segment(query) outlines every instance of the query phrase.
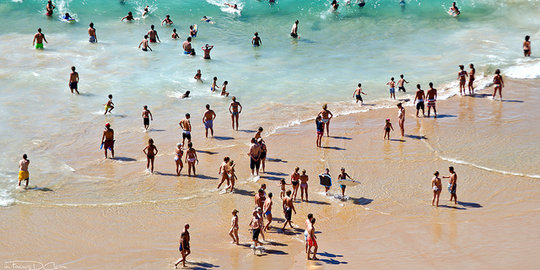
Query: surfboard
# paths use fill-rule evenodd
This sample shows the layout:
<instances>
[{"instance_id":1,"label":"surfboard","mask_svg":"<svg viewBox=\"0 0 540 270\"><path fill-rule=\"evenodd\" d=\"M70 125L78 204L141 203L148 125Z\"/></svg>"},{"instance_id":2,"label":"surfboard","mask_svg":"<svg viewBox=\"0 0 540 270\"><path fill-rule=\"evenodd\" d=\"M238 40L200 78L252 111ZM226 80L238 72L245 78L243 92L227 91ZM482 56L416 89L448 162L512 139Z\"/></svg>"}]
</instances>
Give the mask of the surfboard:
<instances>
[{"instance_id":1,"label":"surfboard","mask_svg":"<svg viewBox=\"0 0 540 270\"><path fill-rule=\"evenodd\" d=\"M356 186L360 184L360 182L355 180L349 179L341 179L337 181L339 182L337 183L342 184L346 186Z\"/></svg>"},{"instance_id":2,"label":"surfboard","mask_svg":"<svg viewBox=\"0 0 540 270\"><path fill-rule=\"evenodd\" d=\"M332 186L332 184L331 177L327 174L320 174L319 177L320 181L320 185L328 187Z\"/></svg>"}]
</instances>

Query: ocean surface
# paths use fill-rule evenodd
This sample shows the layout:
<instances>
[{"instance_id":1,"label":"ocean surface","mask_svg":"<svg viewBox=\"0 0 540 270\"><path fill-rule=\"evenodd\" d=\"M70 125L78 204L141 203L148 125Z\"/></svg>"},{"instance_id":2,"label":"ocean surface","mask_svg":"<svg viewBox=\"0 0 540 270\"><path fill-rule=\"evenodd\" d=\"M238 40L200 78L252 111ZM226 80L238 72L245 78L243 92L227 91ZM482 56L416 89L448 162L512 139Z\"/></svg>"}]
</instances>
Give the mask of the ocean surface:
<instances>
[{"instance_id":1,"label":"ocean surface","mask_svg":"<svg viewBox=\"0 0 540 270\"><path fill-rule=\"evenodd\" d=\"M66 189L77 168L96 165L85 160L85 151L97 151L104 122L111 122L117 133L124 136L124 141L143 141L140 115L143 105L148 105L156 118L152 128L176 136L178 122L186 112L190 112L197 126L205 104L211 104L218 114L217 130L229 129L228 105L230 100L210 91L211 78L217 75L219 84L229 81L228 91L242 103L241 129L251 130L263 125L269 135L278 128L294 125L313 118L323 103L328 103L335 116L391 106L386 81L403 73L409 82L406 93L396 93L399 100L411 99L417 82L425 89L433 81L442 99L455 95L458 65L474 63L477 69L479 89L487 86L495 69L500 68L507 77L529 79L540 77L540 59L535 57L540 31L540 1L490 0L457 1L462 13L457 19L446 14L452 1L406 1L406 5L399 5L399 1L367 0L365 7L341 4L337 12L330 11L330 1L284 0L271 4L266 1L236 1L240 10L225 8L223 0L112 1L108 0L76 1L55 1L56 9L52 18L44 15L45 1L4 1L0 2L0 91L1 141L3 150L0 154L0 207L17 203L15 192L17 163L23 153L27 153L32 161L30 171L39 171L41 186L60 185ZM193 43L197 56L183 56L181 46L191 24L198 24L199 32ZM136 47L153 23L162 42L151 45L153 52L143 52ZM79 96L69 94L68 81L71 66L76 66L80 76ZM49 42L42 51L32 48L32 36L40 26ZM522 58L522 42L525 35L532 36L533 58ZM358 82L363 84L365 107L353 103L352 94ZM102 116L108 93L112 94L116 106L112 116ZM89 22L95 23L99 44L89 44L87 30ZM201 47L205 44L214 45L211 61L203 60ZM290 38L289 33L294 20L299 20L299 39ZM257 30L264 45L255 49L251 44L251 38ZM68 11L77 21L68 24L60 20L60 15ZM99 192L107 185L95 189L97 195L87 197L88 202L100 202ZM172 16L173 26L161 26L160 22L168 14ZM193 77L197 69L202 69L204 83L196 82ZM137 19L132 22L120 22L130 10ZM141 14L145 5L150 5L150 15L141 19ZM172 28L177 28L180 40L171 40ZM87 179L90 187L99 177L89 176L80 180ZM202 16L211 17L215 25L200 21ZM191 91L191 99L179 99L185 91ZM77 201L82 188L72 194L71 201ZM215 147L224 147L237 142L222 142Z\"/></svg>"}]
</instances>

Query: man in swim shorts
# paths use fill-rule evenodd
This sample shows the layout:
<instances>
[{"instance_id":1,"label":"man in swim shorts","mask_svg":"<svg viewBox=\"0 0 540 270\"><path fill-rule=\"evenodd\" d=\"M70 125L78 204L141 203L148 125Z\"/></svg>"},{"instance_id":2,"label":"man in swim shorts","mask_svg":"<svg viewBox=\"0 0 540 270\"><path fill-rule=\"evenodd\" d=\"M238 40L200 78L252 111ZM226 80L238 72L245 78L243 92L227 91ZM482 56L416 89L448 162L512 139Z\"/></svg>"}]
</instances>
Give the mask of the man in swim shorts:
<instances>
[{"instance_id":1,"label":"man in swim shorts","mask_svg":"<svg viewBox=\"0 0 540 270\"><path fill-rule=\"evenodd\" d=\"M210 128L212 138L213 136L213 122L216 117L216 115L214 111L210 109L210 105L208 104L206 104L206 110L203 115L202 121L205 127L206 137L207 139L208 137L208 131Z\"/></svg>"},{"instance_id":2,"label":"man in swim shorts","mask_svg":"<svg viewBox=\"0 0 540 270\"><path fill-rule=\"evenodd\" d=\"M255 47L260 47L258 46L262 45L262 41L258 35L258 32L256 32L255 31L254 36L252 39L252 45Z\"/></svg>"},{"instance_id":3,"label":"man in swim shorts","mask_svg":"<svg viewBox=\"0 0 540 270\"><path fill-rule=\"evenodd\" d=\"M308 248L307 255L307 259L310 260L319 260L316 256L317 251L318 249L318 245L316 240L314 224L315 224L316 220L315 218L312 218L310 224L306 229L308 234L307 239ZM312 252L313 256L311 258L310 255ZM313 251L311 251L312 246L313 247Z\"/></svg>"},{"instance_id":4,"label":"man in swim shorts","mask_svg":"<svg viewBox=\"0 0 540 270\"><path fill-rule=\"evenodd\" d=\"M19 161L19 167L18 182L18 186L21 186L21 182L24 181L26 181L25 187L27 188L29 183L29 173L28 169L30 161L27 159L27 155L25 154L23 154L23 156L22 160Z\"/></svg>"},{"instance_id":5,"label":"man in swim shorts","mask_svg":"<svg viewBox=\"0 0 540 270\"><path fill-rule=\"evenodd\" d=\"M284 215L286 220L284 223L282 230L284 231L287 224L288 223L292 230L293 227L292 224L292 212L293 210L296 215L296 211L294 206L293 199L290 197L292 193L290 189L286 193L286 197L283 198L283 205Z\"/></svg>"},{"instance_id":6,"label":"man in swim shorts","mask_svg":"<svg viewBox=\"0 0 540 270\"><path fill-rule=\"evenodd\" d=\"M406 90L404 86L404 83L408 83L409 82L404 79L404 75L402 73L400 76L400 80L398 80L398 91L401 91L406 92Z\"/></svg>"},{"instance_id":7,"label":"man in swim shorts","mask_svg":"<svg viewBox=\"0 0 540 270\"><path fill-rule=\"evenodd\" d=\"M443 176L443 178L448 178L449 180L448 186L448 190L451 195L450 199L450 203L454 198L454 203L457 204L457 175L453 167L451 165L449 168L450 176Z\"/></svg>"},{"instance_id":8,"label":"man in swim shorts","mask_svg":"<svg viewBox=\"0 0 540 270\"><path fill-rule=\"evenodd\" d=\"M89 42L91 43L95 43L99 42L97 40L96 30L95 30L93 22L92 21L89 25L88 31L89 37Z\"/></svg>"},{"instance_id":9,"label":"man in swim shorts","mask_svg":"<svg viewBox=\"0 0 540 270\"><path fill-rule=\"evenodd\" d=\"M105 125L105 129L103 133L102 139L102 143L104 151L105 157L107 160L107 150L111 151L112 158L114 158L114 141L115 143L114 136L114 132L112 128L110 128L110 123L106 123Z\"/></svg>"},{"instance_id":10,"label":"man in swim shorts","mask_svg":"<svg viewBox=\"0 0 540 270\"><path fill-rule=\"evenodd\" d=\"M148 35L145 35L143 40L140 43L138 47L139 48L141 48L142 45L142 51L148 51L148 48L151 52L152 50L149 45L148 40Z\"/></svg>"},{"instance_id":11,"label":"man in swim shorts","mask_svg":"<svg viewBox=\"0 0 540 270\"><path fill-rule=\"evenodd\" d=\"M180 127L183 129L182 138L183 138L182 143L182 145L185 145L185 140L187 139L189 144L190 141L191 143L191 132L190 115L191 114L187 113L185 114L185 118L179 122Z\"/></svg>"},{"instance_id":12,"label":"man in swim shorts","mask_svg":"<svg viewBox=\"0 0 540 270\"><path fill-rule=\"evenodd\" d=\"M192 48L191 42L192 38L191 37L187 37L187 40L183 42L182 46L184 51L184 54L188 54L187 55L191 54Z\"/></svg>"},{"instance_id":13,"label":"man in swim shorts","mask_svg":"<svg viewBox=\"0 0 540 270\"><path fill-rule=\"evenodd\" d=\"M311 213L309 213L305 222L305 224L306 228L304 232L305 247L305 251L307 254L308 250L308 229L311 225L311 221L313 218L313 214Z\"/></svg>"},{"instance_id":14,"label":"man in swim shorts","mask_svg":"<svg viewBox=\"0 0 540 270\"><path fill-rule=\"evenodd\" d=\"M33 47L35 44L35 48L38 49L43 49L43 42L44 40L47 44L48 42L45 37L45 36L42 32L41 28L39 28L37 29L38 33L35 34L33 40Z\"/></svg>"},{"instance_id":15,"label":"man in swim shorts","mask_svg":"<svg viewBox=\"0 0 540 270\"><path fill-rule=\"evenodd\" d=\"M236 124L236 130L238 130L238 126L239 114L241 113L242 109L242 105L237 101L235 96L233 96L232 99L232 101L229 107L229 111L231 115L232 127L234 131L235 127L235 122Z\"/></svg>"},{"instance_id":16,"label":"man in swim shorts","mask_svg":"<svg viewBox=\"0 0 540 270\"><path fill-rule=\"evenodd\" d=\"M161 42L160 41L157 31L153 28L155 28L154 25L151 25L151 30L149 30L147 34L149 38L151 43Z\"/></svg>"},{"instance_id":17,"label":"man in swim shorts","mask_svg":"<svg viewBox=\"0 0 540 270\"><path fill-rule=\"evenodd\" d=\"M55 9L55 5L53 4L51 0L50 0L47 2L46 9L46 15L48 16L52 16L53 14L53 10Z\"/></svg>"},{"instance_id":18,"label":"man in swim shorts","mask_svg":"<svg viewBox=\"0 0 540 270\"><path fill-rule=\"evenodd\" d=\"M143 123L145 130L148 130L150 122L151 119L153 122L153 117L152 113L148 110L148 106L146 105L144 105L142 114L143 122Z\"/></svg>"},{"instance_id":19,"label":"man in swim shorts","mask_svg":"<svg viewBox=\"0 0 540 270\"><path fill-rule=\"evenodd\" d=\"M161 25L163 26L164 24L168 25L172 25L173 23L174 22L170 19L170 15L166 15L166 17L163 21L162 19Z\"/></svg>"},{"instance_id":20,"label":"man in swim shorts","mask_svg":"<svg viewBox=\"0 0 540 270\"><path fill-rule=\"evenodd\" d=\"M416 103L416 117L418 117L419 110L423 110L422 111L423 118L425 115L425 110L424 112L425 107L424 104L425 94L423 90L421 88L420 84L417 84L417 89L414 101L413 103Z\"/></svg>"},{"instance_id":21,"label":"man in swim shorts","mask_svg":"<svg viewBox=\"0 0 540 270\"><path fill-rule=\"evenodd\" d=\"M270 224L272 221L272 213L271 213L273 202L272 200L273 194L270 192L267 199L265 199L263 207L263 212L268 222L264 228L264 232L268 231Z\"/></svg>"},{"instance_id":22,"label":"man in swim shorts","mask_svg":"<svg viewBox=\"0 0 540 270\"><path fill-rule=\"evenodd\" d=\"M437 90L433 88L433 84L431 81L429 84L430 88L427 92L427 98L428 104L427 102L428 112L428 119L430 116L431 107L434 111L434 116L436 119L437 115L436 108Z\"/></svg>"},{"instance_id":23,"label":"man in swim shorts","mask_svg":"<svg viewBox=\"0 0 540 270\"><path fill-rule=\"evenodd\" d=\"M389 87L390 98L395 100L396 99L395 96L395 84L394 77L391 77L391 80L385 85L389 85L390 89Z\"/></svg>"},{"instance_id":24,"label":"man in swim shorts","mask_svg":"<svg viewBox=\"0 0 540 270\"><path fill-rule=\"evenodd\" d=\"M262 221L261 217L260 217L257 209L256 208L253 212L253 217L249 225L251 227L252 233L252 239L254 243L252 248L257 248L258 246L262 246L261 241L260 243L258 239L261 232L262 225Z\"/></svg>"},{"instance_id":25,"label":"man in swim shorts","mask_svg":"<svg viewBox=\"0 0 540 270\"><path fill-rule=\"evenodd\" d=\"M260 146L255 138L252 138L250 147L248 155L250 156L250 163L251 175L259 175L260 162L261 150Z\"/></svg>"},{"instance_id":26,"label":"man in swim shorts","mask_svg":"<svg viewBox=\"0 0 540 270\"><path fill-rule=\"evenodd\" d=\"M530 36L528 35L526 36L525 37L525 41L523 42L523 46L524 56L526 57L530 57L531 53L531 47Z\"/></svg>"},{"instance_id":27,"label":"man in swim shorts","mask_svg":"<svg viewBox=\"0 0 540 270\"><path fill-rule=\"evenodd\" d=\"M124 17L120 20L122 21L127 20L129 22L133 20L134 20L134 18L131 11L129 11L127 16Z\"/></svg>"},{"instance_id":28,"label":"man in swim shorts","mask_svg":"<svg viewBox=\"0 0 540 270\"><path fill-rule=\"evenodd\" d=\"M298 32L297 34L299 21L297 20L296 20L292 27L291 31L290 36L294 38L298 38Z\"/></svg>"},{"instance_id":29,"label":"man in swim shorts","mask_svg":"<svg viewBox=\"0 0 540 270\"><path fill-rule=\"evenodd\" d=\"M72 66L71 68L72 72L70 75L69 83L69 87L73 95L74 91L78 94L79 94L78 89L79 76L77 72L74 70L76 70L75 66Z\"/></svg>"}]
</instances>

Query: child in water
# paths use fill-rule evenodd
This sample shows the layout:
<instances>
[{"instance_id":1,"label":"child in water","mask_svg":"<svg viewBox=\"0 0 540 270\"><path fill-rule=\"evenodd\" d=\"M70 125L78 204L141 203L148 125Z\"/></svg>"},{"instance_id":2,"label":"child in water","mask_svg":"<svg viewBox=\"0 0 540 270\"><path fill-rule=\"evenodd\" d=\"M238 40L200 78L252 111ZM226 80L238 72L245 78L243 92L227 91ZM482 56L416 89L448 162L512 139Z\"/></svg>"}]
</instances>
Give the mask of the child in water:
<instances>
[{"instance_id":1,"label":"child in water","mask_svg":"<svg viewBox=\"0 0 540 270\"><path fill-rule=\"evenodd\" d=\"M386 139L390 140L390 130L394 130L389 118L387 118L386 121L384 129L385 133L384 135L384 139Z\"/></svg>"}]
</instances>

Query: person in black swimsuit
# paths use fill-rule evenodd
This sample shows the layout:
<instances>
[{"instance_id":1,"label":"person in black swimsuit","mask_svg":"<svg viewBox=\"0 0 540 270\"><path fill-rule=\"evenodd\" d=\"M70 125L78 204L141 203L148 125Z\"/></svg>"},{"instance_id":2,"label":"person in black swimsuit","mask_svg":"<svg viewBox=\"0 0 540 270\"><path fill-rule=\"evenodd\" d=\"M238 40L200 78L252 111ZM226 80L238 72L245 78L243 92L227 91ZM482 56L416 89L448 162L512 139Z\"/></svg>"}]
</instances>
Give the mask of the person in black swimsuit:
<instances>
[{"instance_id":1,"label":"person in black swimsuit","mask_svg":"<svg viewBox=\"0 0 540 270\"><path fill-rule=\"evenodd\" d=\"M143 150L147 157L147 171L149 168L151 164L151 167L150 172L153 173L154 167L154 159L156 154L157 156L158 151L154 143L153 139L150 138L148 142L148 144Z\"/></svg>"}]
</instances>

